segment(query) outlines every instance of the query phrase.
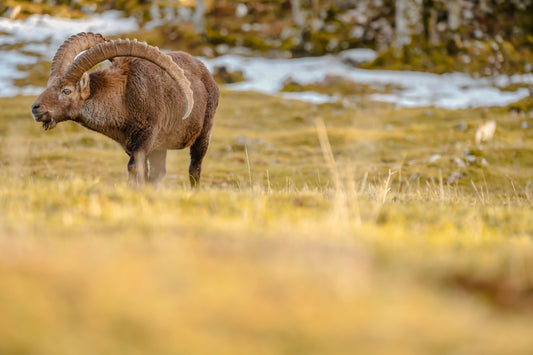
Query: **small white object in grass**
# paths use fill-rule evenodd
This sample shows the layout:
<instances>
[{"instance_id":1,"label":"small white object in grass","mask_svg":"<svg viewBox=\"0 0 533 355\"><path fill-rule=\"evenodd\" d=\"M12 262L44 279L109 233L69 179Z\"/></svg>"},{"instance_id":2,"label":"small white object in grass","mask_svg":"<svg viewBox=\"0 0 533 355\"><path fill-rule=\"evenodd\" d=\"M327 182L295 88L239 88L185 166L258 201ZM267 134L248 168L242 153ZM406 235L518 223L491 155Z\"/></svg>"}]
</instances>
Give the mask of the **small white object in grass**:
<instances>
[{"instance_id":1,"label":"small white object in grass","mask_svg":"<svg viewBox=\"0 0 533 355\"><path fill-rule=\"evenodd\" d=\"M466 161L470 164L474 163L476 160L476 156L474 155L467 155L466 157Z\"/></svg>"},{"instance_id":2,"label":"small white object in grass","mask_svg":"<svg viewBox=\"0 0 533 355\"><path fill-rule=\"evenodd\" d=\"M478 145L484 142L491 140L494 136L496 129L496 123L494 120L490 120L485 123L479 127L477 129L475 135L475 141Z\"/></svg>"},{"instance_id":3,"label":"small white object in grass","mask_svg":"<svg viewBox=\"0 0 533 355\"><path fill-rule=\"evenodd\" d=\"M454 162L458 165L456 166L462 167L466 167L466 165L464 161L460 158L456 157L454 160Z\"/></svg>"},{"instance_id":4,"label":"small white object in grass","mask_svg":"<svg viewBox=\"0 0 533 355\"><path fill-rule=\"evenodd\" d=\"M435 154L431 156L428 160L429 163L433 163L437 161L441 158L441 155L439 154Z\"/></svg>"},{"instance_id":5,"label":"small white object in grass","mask_svg":"<svg viewBox=\"0 0 533 355\"><path fill-rule=\"evenodd\" d=\"M453 172L447 180L446 182L449 184L454 184L452 183L458 182L456 181L466 176L462 173L457 171L455 172Z\"/></svg>"},{"instance_id":6,"label":"small white object in grass","mask_svg":"<svg viewBox=\"0 0 533 355\"><path fill-rule=\"evenodd\" d=\"M27 74L17 70L19 64L33 64L40 61L51 60L58 47L69 36L79 32L87 31L99 32L105 35L109 35L132 32L139 28L136 19L132 17L124 18L122 12L112 10L101 14L91 16L86 19L67 19L57 18L47 15L32 15L23 20L0 17L0 46L22 45L22 47L8 50L4 48L0 53L0 80L3 84L0 88L0 97L7 97L19 95L36 95L43 89L32 86L18 87L14 85L13 80L19 78L24 78Z\"/></svg>"}]
</instances>

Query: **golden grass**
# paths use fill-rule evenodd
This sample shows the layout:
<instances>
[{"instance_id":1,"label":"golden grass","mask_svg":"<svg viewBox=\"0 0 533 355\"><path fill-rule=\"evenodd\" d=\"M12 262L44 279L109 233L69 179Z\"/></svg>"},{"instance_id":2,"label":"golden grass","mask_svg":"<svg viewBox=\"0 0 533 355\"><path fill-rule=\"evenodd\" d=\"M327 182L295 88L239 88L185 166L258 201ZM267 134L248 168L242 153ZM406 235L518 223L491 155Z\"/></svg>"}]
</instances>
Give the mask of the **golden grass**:
<instances>
[{"instance_id":1,"label":"golden grass","mask_svg":"<svg viewBox=\"0 0 533 355\"><path fill-rule=\"evenodd\" d=\"M386 106L363 102L356 109L332 105L314 106L256 94L224 92L210 151L205 161L202 190L190 191L187 178L188 151L173 152L168 159L169 173L161 189L130 190L126 183L126 156L112 141L68 122L50 132L44 132L28 113L32 98L0 99L0 354L411 354L416 353L529 354L533 346L533 243L531 167L532 133L520 127L520 118L499 109L487 111L393 110ZM495 139L478 148L474 142L475 128L488 116L499 123ZM464 120L467 130L454 128Z\"/></svg>"}]
</instances>

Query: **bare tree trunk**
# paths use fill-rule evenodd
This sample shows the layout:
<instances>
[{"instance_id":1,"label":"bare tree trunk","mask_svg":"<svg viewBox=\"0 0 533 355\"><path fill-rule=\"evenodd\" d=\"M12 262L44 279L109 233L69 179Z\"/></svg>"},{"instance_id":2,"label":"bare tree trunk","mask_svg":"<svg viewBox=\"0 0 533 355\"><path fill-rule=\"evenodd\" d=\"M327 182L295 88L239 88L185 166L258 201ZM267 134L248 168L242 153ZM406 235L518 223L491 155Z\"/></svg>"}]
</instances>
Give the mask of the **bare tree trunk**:
<instances>
[{"instance_id":1,"label":"bare tree trunk","mask_svg":"<svg viewBox=\"0 0 533 355\"><path fill-rule=\"evenodd\" d=\"M206 26L205 17L206 9L205 5L204 0L196 0L195 4L195 8L192 20L193 20L194 27L197 33L204 35L206 34Z\"/></svg>"},{"instance_id":2,"label":"bare tree trunk","mask_svg":"<svg viewBox=\"0 0 533 355\"><path fill-rule=\"evenodd\" d=\"M448 9L448 24L449 30L454 31L455 31L460 28L461 22L461 13L462 7L461 0L451 0L447 3Z\"/></svg>"},{"instance_id":3,"label":"bare tree trunk","mask_svg":"<svg viewBox=\"0 0 533 355\"><path fill-rule=\"evenodd\" d=\"M414 36L420 36L423 30L422 15L422 0L396 0L396 10L395 14L396 30L396 35L394 45L395 49L400 49L411 43Z\"/></svg>"},{"instance_id":4,"label":"bare tree trunk","mask_svg":"<svg viewBox=\"0 0 533 355\"><path fill-rule=\"evenodd\" d=\"M296 26L301 29L303 27L304 23L304 18L301 9L301 4L300 0L291 0L291 4L293 19Z\"/></svg>"},{"instance_id":5,"label":"bare tree trunk","mask_svg":"<svg viewBox=\"0 0 533 355\"><path fill-rule=\"evenodd\" d=\"M436 9L432 6L429 10L429 15L427 28L428 36L428 41L431 46L438 44L439 40L439 36L437 28L438 13Z\"/></svg>"},{"instance_id":6,"label":"bare tree trunk","mask_svg":"<svg viewBox=\"0 0 533 355\"><path fill-rule=\"evenodd\" d=\"M319 14L319 7L318 0L310 0L311 4L311 14L310 18L311 24L311 32L316 33L314 32L318 32L319 28L317 26L318 12Z\"/></svg>"}]
</instances>

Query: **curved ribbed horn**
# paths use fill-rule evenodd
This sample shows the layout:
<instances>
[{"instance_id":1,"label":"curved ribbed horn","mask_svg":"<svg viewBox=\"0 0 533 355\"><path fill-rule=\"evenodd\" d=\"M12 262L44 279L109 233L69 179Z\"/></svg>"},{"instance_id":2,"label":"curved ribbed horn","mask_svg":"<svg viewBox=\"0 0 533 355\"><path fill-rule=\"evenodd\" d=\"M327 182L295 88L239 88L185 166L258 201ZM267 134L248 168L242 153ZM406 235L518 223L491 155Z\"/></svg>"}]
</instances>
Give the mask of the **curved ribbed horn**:
<instances>
[{"instance_id":1,"label":"curved ribbed horn","mask_svg":"<svg viewBox=\"0 0 533 355\"><path fill-rule=\"evenodd\" d=\"M132 41L128 39L124 40L120 39L99 44L89 49L84 53L76 58L72 64L67 69L64 76L68 81L78 81L85 72L95 65L104 60L113 58L126 56L143 58L157 65L168 73L180 86L186 98L186 111L182 119L187 118L191 112L194 104L193 94L189 81L186 77L182 68L175 63L170 56L159 50L159 48L151 46L144 42Z\"/></svg>"},{"instance_id":2,"label":"curved ribbed horn","mask_svg":"<svg viewBox=\"0 0 533 355\"><path fill-rule=\"evenodd\" d=\"M68 38L60 47L53 58L51 67L50 80L52 80L56 77L62 75L78 54L96 45L107 41L107 39L100 34L82 32Z\"/></svg>"}]
</instances>

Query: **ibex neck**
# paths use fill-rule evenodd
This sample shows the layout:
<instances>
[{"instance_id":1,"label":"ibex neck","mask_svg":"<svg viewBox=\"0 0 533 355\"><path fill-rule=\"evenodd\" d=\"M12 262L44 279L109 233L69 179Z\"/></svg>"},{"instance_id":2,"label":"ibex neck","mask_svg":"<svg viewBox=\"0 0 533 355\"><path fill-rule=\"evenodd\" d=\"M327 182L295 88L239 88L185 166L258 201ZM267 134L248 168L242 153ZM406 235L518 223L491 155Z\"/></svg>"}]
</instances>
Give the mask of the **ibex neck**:
<instances>
[{"instance_id":1,"label":"ibex neck","mask_svg":"<svg viewBox=\"0 0 533 355\"><path fill-rule=\"evenodd\" d=\"M103 102L100 100L94 100L88 99L85 104L81 112L81 114L75 121L87 128L105 135L123 145L124 138L120 128L122 125L122 115L117 111L121 106L111 101L109 102Z\"/></svg>"},{"instance_id":2,"label":"ibex neck","mask_svg":"<svg viewBox=\"0 0 533 355\"><path fill-rule=\"evenodd\" d=\"M92 130L103 134L124 145L124 135L120 128L124 126L124 94L125 90L126 76L119 71L105 69L90 73L90 89L91 95L84 103L79 116L75 121Z\"/></svg>"}]
</instances>

